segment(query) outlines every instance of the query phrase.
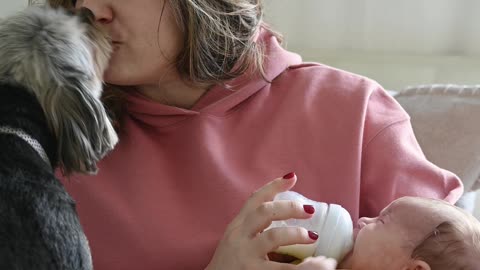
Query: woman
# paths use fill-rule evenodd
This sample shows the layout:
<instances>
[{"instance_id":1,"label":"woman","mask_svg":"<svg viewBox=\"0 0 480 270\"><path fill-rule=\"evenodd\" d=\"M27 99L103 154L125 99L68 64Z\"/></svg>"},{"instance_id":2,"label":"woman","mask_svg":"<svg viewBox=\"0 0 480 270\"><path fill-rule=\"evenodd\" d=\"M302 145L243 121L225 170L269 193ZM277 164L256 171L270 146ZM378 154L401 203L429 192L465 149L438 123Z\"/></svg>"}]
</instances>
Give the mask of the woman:
<instances>
[{"instance_id":1,"label":"woman","mask_svg":"<svg viewBox=\"0 0 480 270\"><path fill-rule=\"evenodd\" d=\"M308 217L314 209L292 203L274 204L270 202L273 194L291 187L298 175L297 191L314 200L340 204L348 210L355 221L360 216L375 216L394 199L405 195L438 198L454 203L462 192L462 186L456 176L433 165L426 160L414 137L408 116L392 98L376 83L363 77L314 63L303 63L300 57L281 48L278 37L262 21L263 10L260 0L80 0L75 3L76 8L86 7L93 12L98 22L104 25L112 37L115 50L105 77L106 82L121 89L106 93L106 102L115 111L120 131L120 142L116 149L99 164L100 174L88 177L80 176L64 183L77 202L79 214L91 245L95 269L204 269L208 264L208 269L309 269L307 264L295 266L268 261L266 254L283 244L312 242L317 237L315 233L292 228L267 234L259 234L273 218ZM276 181L251 198L237 217L237 213L253 191L271 179L290 171L296 171ZM67 6L73 4L65 0L50 0L51 4Z\"/></svg>"}]
</instances>

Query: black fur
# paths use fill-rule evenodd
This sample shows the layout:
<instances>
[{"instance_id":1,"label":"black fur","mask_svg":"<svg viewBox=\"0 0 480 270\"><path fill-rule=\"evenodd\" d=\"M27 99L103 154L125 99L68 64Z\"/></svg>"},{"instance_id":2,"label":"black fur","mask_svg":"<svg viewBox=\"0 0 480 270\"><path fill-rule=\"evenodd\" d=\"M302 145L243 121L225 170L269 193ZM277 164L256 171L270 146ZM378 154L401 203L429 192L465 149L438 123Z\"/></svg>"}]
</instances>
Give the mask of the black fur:
<instances>
[{"instance_id":1,"label":"black fur","mask_svg":"<svg viewBox=\"0 0 480 270\"><path fill-rule=\"evenodd\" d=\"M87 241L77 216L74 201L54 174L54 170L46 163L28 143L18 136L0 133L0 270L83 270L92 269L91 256ZM0 84L0 126L8 126L21 129L34 138L42 145L54 167L57 162L56 157L56 140L50 131L41 108L35 97L25 89L16 86Z\"/></svg>"}]
</instances>

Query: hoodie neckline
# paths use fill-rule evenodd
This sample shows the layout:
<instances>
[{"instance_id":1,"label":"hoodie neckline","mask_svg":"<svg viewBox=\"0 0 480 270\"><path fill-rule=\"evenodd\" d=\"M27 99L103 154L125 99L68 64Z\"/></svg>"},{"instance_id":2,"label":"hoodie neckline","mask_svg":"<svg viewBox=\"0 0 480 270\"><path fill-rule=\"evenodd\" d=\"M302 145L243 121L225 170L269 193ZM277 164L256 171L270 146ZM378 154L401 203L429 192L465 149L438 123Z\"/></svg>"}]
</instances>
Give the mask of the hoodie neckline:
<instances>
[{"instance_id":1,"label":"hoodie neckline","mask_svg":"<svg viewBox=\"0 0 480 270\"><path fill-rule=\"evenodd\" d=\"M282 73L290 66L300 64L302 61L301 57L297 54L289 52L282 48L274 35L270 32L264 29L259 35L257 42L263 43L265 57L264 62L265 78L259 74L246 73L241 76L226 83L229 87L222 84L216 85L207 91L190 109L186 109L162 104L152 100L135 91L128 92L127 97L127 112L133 117L149 125L159 127L168 126L199 114L209 114L217 116L222 116L262 89Z\"/></svg>"}]
</instances>

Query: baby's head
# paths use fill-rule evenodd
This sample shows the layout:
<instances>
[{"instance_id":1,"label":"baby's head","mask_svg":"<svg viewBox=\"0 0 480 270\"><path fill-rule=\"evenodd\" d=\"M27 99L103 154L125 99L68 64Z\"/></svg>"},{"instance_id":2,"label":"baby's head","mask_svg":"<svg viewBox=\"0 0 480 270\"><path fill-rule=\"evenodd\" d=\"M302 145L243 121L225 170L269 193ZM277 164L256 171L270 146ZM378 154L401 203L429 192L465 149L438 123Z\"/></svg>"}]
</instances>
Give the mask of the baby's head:
<instances>
[{"instance_id":1,"label":"baby's head","mask_svg":"<svg viewBox=\"0 0 480 270\"><path fill-rule=\"evenodd\" d=\"M469 214L458 208L443 201L437 200L413 197L405 197L396 200L383 210L377 218L360 218L359 223L359 229L351 258L352 268L356 270L368 269L373 270L387 268L393 270L435 270L460 269L471 270L478 269L480 262L480 222Z\"/></svg>"}]
</instances>

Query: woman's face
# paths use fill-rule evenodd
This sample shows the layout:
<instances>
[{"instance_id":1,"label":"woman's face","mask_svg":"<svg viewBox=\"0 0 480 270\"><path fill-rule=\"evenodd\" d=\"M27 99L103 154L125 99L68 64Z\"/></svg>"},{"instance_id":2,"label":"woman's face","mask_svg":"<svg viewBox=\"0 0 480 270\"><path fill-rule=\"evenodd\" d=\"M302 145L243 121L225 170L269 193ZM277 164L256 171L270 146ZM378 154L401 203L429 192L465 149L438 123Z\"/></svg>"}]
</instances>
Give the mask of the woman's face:
<instances>
[{"instance_id":1,"label":"woman's face","mask_svg":"<svg viewBox=\"0 0 480 270\"><path fill-rule=\"evenodd\" d=\"M104 75L105 81L112 84L130 86L140 86L157 85L164 80L168 80L175 68L174 62L183 44L183 36L173 16L171 8L167 0L77 0L76 8L86 7L94 13L96 20L104 26L112 38L114 51L111 58L109 66Z\"/></svg>"}]
</instances>

